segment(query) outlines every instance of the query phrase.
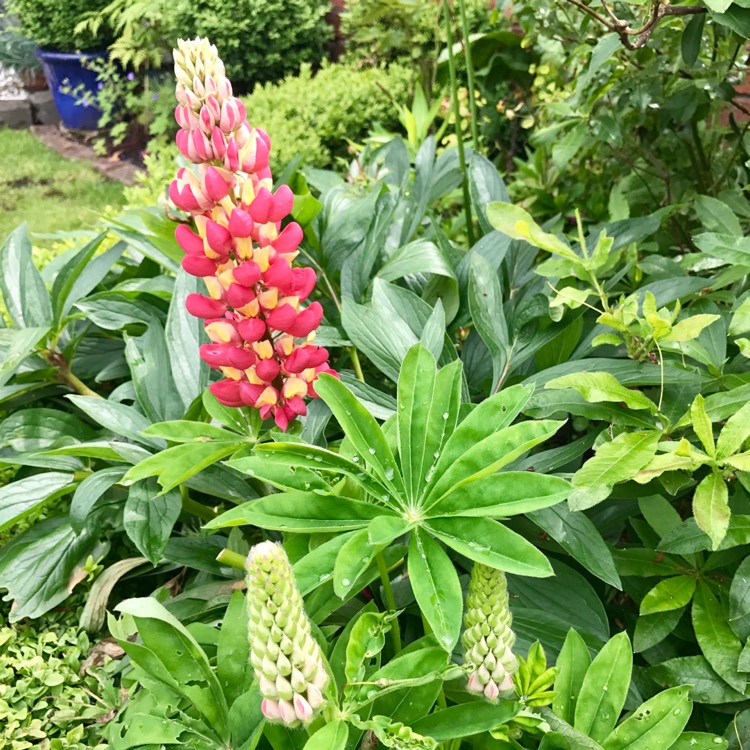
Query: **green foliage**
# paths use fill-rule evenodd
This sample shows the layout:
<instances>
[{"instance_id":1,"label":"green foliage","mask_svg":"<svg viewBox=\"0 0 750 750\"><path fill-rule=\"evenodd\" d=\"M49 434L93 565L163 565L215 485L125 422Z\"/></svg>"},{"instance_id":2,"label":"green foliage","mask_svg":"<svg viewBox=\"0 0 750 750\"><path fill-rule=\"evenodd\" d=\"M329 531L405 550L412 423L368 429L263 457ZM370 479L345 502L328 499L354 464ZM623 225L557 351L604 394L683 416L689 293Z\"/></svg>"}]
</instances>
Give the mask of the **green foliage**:
<instances>
[{"instance_id":1,"label":"green foliage","mask_svg":"<svg viewBox=\"0 0 750 750\"><path fill-rule=\"evenodd\" d=\"M326 168L335 162L336 157L346 157L349 143L361 142L375 123L394 128L398 122L398 113L394 102L404 101L411 84L411 72L400 66L360 70L344 65L325 64L314 76L310 66L303 66L298 75L289 76L279 83L259 86L245 100L250 121L268 132L272 141L271 162L273 168L282 168L300 153L307 165Z\"/></svg>"},{"instance_id":2,"label":"green foliage","mask_svg":"<svg viewBox=\"0 0 750 750\"><path fill-rule=\"evenodd\" d=\"M73 624L74 614L54 615L43 624L9 626L0 619L0 745L17 750L40 748L75 750L106 747L99 736L98 723L109 711L118 707L119 697L107 669L93 668L82 663L92 647L86 634Z\"/></svg>"},{"instance_id":3,"label":"green foliage","mask_svg":"<svg viewBox=\"0 0 750 750\"><path fill-rule=\"evenodd\" d=\"M107 31L103 30L97 35L84 32L78 33L76 28L87 12L102 8L107 4L107 0L67 0L63 3L52 0L11 0L8 9L19 18L25 34L36 42L39 47L52 49L57 51L70 52L78 50L103 50L109 43Z\"/></svg>"},{"instance_id":4,"label":"green foliage","mask_svg":"<svg viewBox=\"0 0 750 750\"><path fill-rule=\"evenodd\" d=\"M164 23L168 40L174 44L178 38L207 37L221 49L228 76L236 86L250 89L254 84L276 81L299 71L303 64L317 65L323 59L325 42L331 37L332 30L324 19L330 5L323 0L242 0L230 8L216 0L178 0L166 6Z\"/></svg>"}]
</instances>

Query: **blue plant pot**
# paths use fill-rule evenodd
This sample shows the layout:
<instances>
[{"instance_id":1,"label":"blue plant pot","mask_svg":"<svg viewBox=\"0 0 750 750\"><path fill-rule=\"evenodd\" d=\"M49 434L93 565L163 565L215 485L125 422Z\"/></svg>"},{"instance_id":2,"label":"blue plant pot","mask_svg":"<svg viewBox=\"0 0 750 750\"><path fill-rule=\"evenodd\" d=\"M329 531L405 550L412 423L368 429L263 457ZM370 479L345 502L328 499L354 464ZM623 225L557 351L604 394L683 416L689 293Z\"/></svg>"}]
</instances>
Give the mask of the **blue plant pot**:
<instances>
[{"instance_id":1,"label":"blue plant pot","mask_svg":"<svg viewBox=\"0 0 750 750\"><path fill-rule=\"evenodd\" d=\"M102 113L95 104L97 87L97 73L83 65L85 61L105 57L106 53L101 52L79 53L67 53L38 49L36 53L40 60L57 109L63 125L68 129L83 130L96 130Z\"/></svg>"}]
</instances>

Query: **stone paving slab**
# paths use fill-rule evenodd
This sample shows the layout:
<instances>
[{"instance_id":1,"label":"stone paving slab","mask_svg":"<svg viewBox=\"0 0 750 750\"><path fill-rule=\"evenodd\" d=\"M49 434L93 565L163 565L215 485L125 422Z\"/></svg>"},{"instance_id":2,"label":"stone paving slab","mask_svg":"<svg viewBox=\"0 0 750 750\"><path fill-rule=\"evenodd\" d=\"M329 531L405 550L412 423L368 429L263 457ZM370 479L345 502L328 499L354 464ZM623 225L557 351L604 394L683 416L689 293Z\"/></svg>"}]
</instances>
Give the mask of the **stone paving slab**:
<instances>
[{"instance_id":1,"label":"stone paving slab","mask_svg":"<svg viewBox=\"0 0 750 750\"><path fill-rule=\"evenodd\" d=\"M89 146L69 139L59 127L54 125L36 125L31 127L31 132L43 143L67 158L87 161L98 171L109 178L120 182L126 185L132 185L139 170L136 166L131 163L114 158L100 157Z\"/></svg>"}]
</instances>

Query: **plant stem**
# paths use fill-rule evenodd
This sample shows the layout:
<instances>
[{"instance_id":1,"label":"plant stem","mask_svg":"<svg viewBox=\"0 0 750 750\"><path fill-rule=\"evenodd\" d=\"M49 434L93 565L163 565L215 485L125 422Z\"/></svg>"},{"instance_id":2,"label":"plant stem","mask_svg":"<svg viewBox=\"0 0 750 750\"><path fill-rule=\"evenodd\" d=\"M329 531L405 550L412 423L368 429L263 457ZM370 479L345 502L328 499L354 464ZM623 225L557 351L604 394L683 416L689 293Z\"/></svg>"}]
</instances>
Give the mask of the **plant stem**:
<instances>
[{"instance_id":1,"label":"plant stem","mask_svg":"<svg viewBox=\"0 0 750 750\"><path fill-rule=\"evenodd\" d=\"M468 89L471 117L470 125L472 136L472 144L475 151L479 152L480 147L478 125L478 116L475 93L475 74L473 61L471 53L468 22L465 5L465 0L457 0L460 11L460 15L462 36L462 40L466 65Z\"/></svg>"},{"instance_id":2,"label":"plant stem","mask_svg":"<svg viewBox=\"0 0 750 750\"><path fill-rule=\"evenodd\" d=\"M375 557L383 587L384 596L386 604L391 611L396 612L397 608L386 562L381 552L378 552ZM399 654L402 649L398 617L392 621L391 636L395 654Z\"/></svg>"},{"instance_id":3,"label":"plant stem","mask_svg":"<svg viewBox=\"0 0 750 750\"><path fill-rule=\"evenodd\" d=\"M65 367L59 367L58 374L60 379L77 393L81 395L99 398L103 398L102 396L91 389L69 370Z\"/></svg>"},{"instance_id":4,"label":"plant stem","mask_svg":"<svg viewBox=\"0 0 750 750\"><path fill-rule=\"evenodd\" d=\"M453 52L453 35L451 23L451 18L448 0L443 0L444 21L445 25L450 84L455 120L455 129L460 168L463 176L463 187L464 209L466 220L469 246L474 245L474 235L472 221L471 205L469 189L468 174L460 125L461 121L455 60Z\"/></svg>"},{"instance_id":5,"label":"plant stem","mask_svg":"<svg viewBox=\"0 0 750 750\"><path fill-rule=\"evenodd\" d=\"M224 565L243 570L245 569L245 557L238 553L225 548L220 551L216 558L216 560Z\"/></svg>"},{"instance_id":6,"label":"plant stem","mask_svg":"<svg viewBox=\"0 0 750 750\"><path fill-rule=\"evenodd\" d=\"M353 346L350 350L350 355L354 371L358 380L364 383L365 381L359 358L357 349Z\"/></svg>"},{"instance_id":7,"label":"plant stem","mask_svg":"<svg viewBox=\"0 0 750 750\"><path fill-rule=\"evenodd\" d=\"M190 513L205 521L210 521L217 517L218 513L212 508L194 500L189 495L189 491L185 485L180 485L180 491L182 502L182 507L183 511Z\"/></svg>"}]
</instances>

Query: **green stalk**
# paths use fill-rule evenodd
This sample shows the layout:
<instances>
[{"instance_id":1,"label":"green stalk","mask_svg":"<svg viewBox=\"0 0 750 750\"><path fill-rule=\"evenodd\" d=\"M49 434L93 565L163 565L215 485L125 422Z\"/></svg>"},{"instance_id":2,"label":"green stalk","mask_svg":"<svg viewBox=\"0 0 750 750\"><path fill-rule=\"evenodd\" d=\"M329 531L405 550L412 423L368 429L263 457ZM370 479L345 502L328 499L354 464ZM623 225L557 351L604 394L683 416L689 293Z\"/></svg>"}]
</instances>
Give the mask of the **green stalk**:
<instances>
[{"instance_id":1,"label":"green stalk","mask_svg":"<svg viewBox=\"0 0 750 750\"><path fill-rule=\"evenodd\" d=\"M460 168L463 176L463 186L464 208L466 219L469 246L474 245L474 238L467 168L464 151L464 146L460 129L460 106L459 102L455 60L453 53L453 35L451 23L451 18L448 0L443 0L444 19L448 54L448 63L451 92L455 121L455 128Z\"/></svg>"},{"instance_id":2,"label":"green stalk","mask_svg":"<svg viewBox=\"0 0 750 750\"><path fill-rule=\"evenodd\" d=\"M183 511L190 513L204 521L210 521L217 517L218 513L212 508L196 501L191 498L188 490L185 485L180 485L180 491Z\"/></svg>"},{"instance_id":3,"label":"green stalk","mask_svg":"<svg viewBox=\"0 0 750 750\"><path fill-rule=\"evenodd\" d=\"M355 372L357 379L361 382L365 382L365 380L361 366L361 365L356 347L353 346L350 350L350 355L352 363L353 368Z\"/></svg>"},{"instance_id":4,"label":"green stalk","mask_svg":"<svg viewBox=\"0 0 750 750\"><path fill-rule=\"evenodd\" d=\"M456 0L460 10L462 40L466 64L468 88L471 118L470 126L471 128L473 149L478 153L480 147L478 125L478 114L475 93L475 72L473 62L471 55L468 22L465 5L465 0Z\"/></svg>"},{"instance_id":5,"label":"green stalk","mask_svg":"<svg viewBox=\"0 0 750 750\"><path fill-rule=\"evenodd\" d=\"M245 570L245 557L238 553L225 548L220 551L216 558L216 560L224 565L242 570Z\"/></svg>"},{"instance_id":6,"label":"green stalk","mask_svg":"<svg viewBox=\"0 0 750 750\"><path fill-rule=\"evenodd\" d=\"M386 562L381 551L375 557L383 587L385 601L387 606L390 611L396 612L397 608ZM391 636L395 654L399 654L402 649L398 617L392 621Z\"/></svg>"}]
</instances>

